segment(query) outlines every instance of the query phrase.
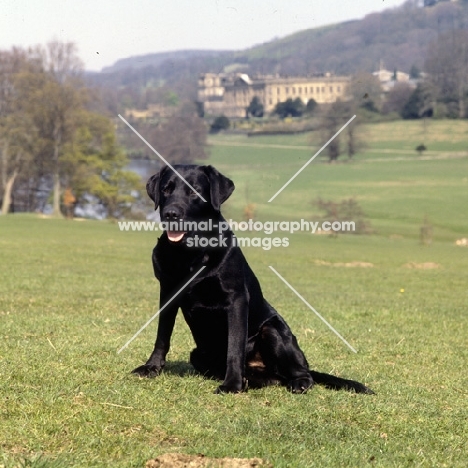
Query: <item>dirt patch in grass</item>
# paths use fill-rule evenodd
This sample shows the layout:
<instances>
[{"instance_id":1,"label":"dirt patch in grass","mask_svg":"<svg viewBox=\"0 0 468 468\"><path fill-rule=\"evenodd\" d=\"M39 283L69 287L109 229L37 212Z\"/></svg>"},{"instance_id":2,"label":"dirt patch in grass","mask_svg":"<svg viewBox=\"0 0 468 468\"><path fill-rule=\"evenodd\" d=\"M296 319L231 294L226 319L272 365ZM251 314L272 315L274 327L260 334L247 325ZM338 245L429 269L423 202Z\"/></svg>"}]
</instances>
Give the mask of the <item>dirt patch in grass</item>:
<instances>
[{"instance_id":1,"label":"dirt patch in grass","mask_svg":"<svg viewBox=\"0 0 468 468\"><path fill-rule=\"evenodd\" d=\"M272 465L258 458L247 459L235 458L226 458L218 459L205 457L204 455L190 455L174 453L169 453L158 456L157 458L150 460L145 464L146 468L253 468L257 467L272 468Z\"/></svg>"},{"instance_id":2,"label":"dirt patch in grass","mask_svg":"<svg viewBox=\"0 0 468 468\"><path fill-rule=\"evenodd\" d=\"M456 240L455 244L458 246L463 246L468 247L468 238L462 238L457 240Z\"/></svg>"},{"instance_id":3,"label":"dirt patch in grass","mask_svg":"<svg viewBox=\"0 0 468 468\"><path fill-rule=\"evenodd\" d=\"M339 263L334 263L321 260L315 260L315 264L320 265L328 266L341 267L349 267L354 268L352 267L365 268L374 267L374 264L369 262L364 262L356 261L344 263L338 262Z\"/></svg>"},{"instance_id":4,"label":"dirt patch in grass","mask_svg":"<svg viewBox=\"0 0 468 468\"><path fill-rule=\"evenodd\" d=\"M410 262L403 265L405 268L416 269L437 269L442 267L441 265L433 262L418 263L414 262Z\"/></svg>"}]
</instances>

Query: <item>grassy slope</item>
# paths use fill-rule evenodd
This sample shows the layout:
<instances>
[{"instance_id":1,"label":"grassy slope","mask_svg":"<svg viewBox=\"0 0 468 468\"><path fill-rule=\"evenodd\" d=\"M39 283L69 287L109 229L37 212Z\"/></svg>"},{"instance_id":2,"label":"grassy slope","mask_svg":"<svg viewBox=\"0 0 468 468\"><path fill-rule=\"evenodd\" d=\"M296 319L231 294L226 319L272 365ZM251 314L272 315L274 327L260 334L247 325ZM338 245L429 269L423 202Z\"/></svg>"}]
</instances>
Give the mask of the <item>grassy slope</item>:
<instances>
[{"instance_id":1,"label":"grassy slope","mask_svg":"<svg viewBox=\"0 0 468 468\"><path fill-rule=\"evenodd\" d=\"M290 248L244 250L268 297L289 322L314 368L366 381L378 393L374 398L316 388L305 396L292 396L279 387L220 397L212 394L216 384L193 374L186 361L193 342L185 324L178 320L167 372L155 380L138 380L127 372L145 360L151 348L156 327L154 323L118 356L116 352L157 309L158 286L153 278L149 256L157 234L120 232L115 224L104 222L72 222L41 219L28 215L0 217L0 413L0 441L7 466L42 455L45 466L143 466L145 460L165 452L203 453L210 456L263 457L278 466L362 466L371 459L376 466L463 466L466 449L466 355L467 251L452 242L468 232L466 174L467 160L392 162L360 162L334 165L314 164L271 204L256 201L268 199L310 154L306 151L213 146L212 163L235 178L238 189L227 207L228 214L237 215L245 203L245 187L249 186L248 201L257 202L260 218L312 216L307 201L318 195L337 199L354 194L366 209L379 233L373 236L342 236L335 239L304 234L291 236ZM352 354L269 270L271 264L359 351ZM417 245L418 230L425 208L436 226L433 246L426 248ZM378 135L398 134L397 123L370 128L370 141ZM441 265L438 269L423 270L406 268L407 262L432 262ZM345 268L322 263L373 262L373 268ZM435 127L442 151L450 151L453 135L442 138ZM412 145L404 132L388 148ZM302 137L283 139L282 144L299 145ZM264 139L263 144L279 144L277 139ZM403 128L410 135L416 123ZM263 143L245 138L241 143Z\"/></svg>"},{"instance_id":2,"label":"grassy slope","mask_svg":"<svg viewBox=\"0 0 468 468\"><path fill-rule=\"evenodd\" d=\"M226 214L239 217L247 202L256 204L259 219L294 218L316 219L318 214L312 204L318 197L338 201L345 198L353 197L359 202L379 233L383 235L398 234L408 236L418 236L420 227L426 215L433 224L438 235L448 240L466 232L466 220L463 216L467 200L468 179L465 144L468 134L468 125L464 122L439 121L428 123L425 133L421 122L396 122L366 126L362 129L361 138L367 145L365 153L356 155L356 164L320 164L320 156L305 170L271 203L266 203L313 154L319 146L308 147L308 140L319 141L315 135L246 138L241 136L233 136L213 138L213 162L236 181L237 190L226 206ZM414 148L423 140L429 150L422 158L443 158L455 155L455 159L434 159L423 162L419 160ZM292 148L280 148L281 144ZM465 158L457 158L464 153Z\"/></svg>"}]
</instances>

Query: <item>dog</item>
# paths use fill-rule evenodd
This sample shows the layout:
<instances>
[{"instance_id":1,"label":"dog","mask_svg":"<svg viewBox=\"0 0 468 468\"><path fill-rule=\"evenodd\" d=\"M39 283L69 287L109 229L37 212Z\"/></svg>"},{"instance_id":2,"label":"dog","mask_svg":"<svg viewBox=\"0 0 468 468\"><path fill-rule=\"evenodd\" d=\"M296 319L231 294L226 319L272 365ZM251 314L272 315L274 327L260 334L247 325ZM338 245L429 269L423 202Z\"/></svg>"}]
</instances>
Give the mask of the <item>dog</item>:
<instances>
[{"instance_id":1,"label":"dog","mask_svg":"<svg viewBox=\"0 0 468 468\"><path fill-rule=\"evenodd\" d=\"M142 377L156 377L164 368L177 313L180 308L193 336L196 346L190 355L190 362L199 374L222 381L215 393L235 393L271 385L284 385L293 393L303 394L316 383L337 390L341 389L370 394L374 392L361 383L310 370L307 361L287 323L265 299L258 280L248 264L240 248L236 246L234 233L229 229L216 229L224 220L219 209L234 191L234 183L211 166L175 165L178 174L166 166L148 180L146 188L149 196L160 211L161 220L169 226L159 238L152 255L154 273L160 284L160 305L163 309L160 314L156 340L153 352L145 364L132 371ZM182 286L203 267L205 268L180 292ZM182 223L193 226L193 230L178 230ZM210 228L197 230L202 223Z\"/></svg>"}]
</instances>

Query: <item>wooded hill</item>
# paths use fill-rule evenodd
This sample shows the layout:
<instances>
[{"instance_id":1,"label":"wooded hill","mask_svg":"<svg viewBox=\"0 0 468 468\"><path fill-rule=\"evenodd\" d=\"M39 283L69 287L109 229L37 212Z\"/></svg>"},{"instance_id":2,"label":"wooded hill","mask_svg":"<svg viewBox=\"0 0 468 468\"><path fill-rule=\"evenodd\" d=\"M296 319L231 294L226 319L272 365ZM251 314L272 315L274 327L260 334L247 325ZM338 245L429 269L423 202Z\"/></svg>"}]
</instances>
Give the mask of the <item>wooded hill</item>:
<instances>
[{"instance_id":1,"label":"wooded hill","mask_svg":"<svg viewBox=\"0 0 468 468\"><path fill-rule=\"evenodd\" d=\"M303 75L328 71L337 74L352 74L360 71L373 72L383 63L386 69L409 72L413 66L423 71L429 46L444 32L468 28L468 1L442 2L430 7L420 7L417 0L409 0L403 6L368 15L362 19L298 32L292 35L241 51L185 51L162 53L123 59L100 73L89 75L93 81L105 87L128 91L126 105L138 105L153 102L160 100L160 96L142 95L142 90L163 86L166 82L182 99L195 97L196 80L199 73L241 70L251 74L260 73L267 74L278 73L282 75Z\"/></svg>"}]
</instances>

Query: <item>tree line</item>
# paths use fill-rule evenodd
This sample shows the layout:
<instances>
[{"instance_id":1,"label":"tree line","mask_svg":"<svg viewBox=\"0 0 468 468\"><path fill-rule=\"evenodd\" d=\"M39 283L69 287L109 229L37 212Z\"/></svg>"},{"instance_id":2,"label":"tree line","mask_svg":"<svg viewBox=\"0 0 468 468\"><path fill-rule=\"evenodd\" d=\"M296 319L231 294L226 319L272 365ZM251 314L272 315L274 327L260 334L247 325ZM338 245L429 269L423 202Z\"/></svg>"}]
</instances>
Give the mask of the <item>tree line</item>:
<instances>
[{"instance_id":1,"label":"tree line","mask_svg":"<svg viewBox=\"0 0 468 468\"><path fill-rule=\"evenodd\" d=\"M42 211L47 204L52 205L52 214L59 216L63 214L62 197L67 190L67 203L80 203L87 197L92 197L95 202L103 206L109 216L118 216L127 211L138 195L137 190L141 188L139 176L124 169L128 160L116 140L114 121L108 117L92 109L98 97L90 88L86 87L82 76L83 67L76 53L75 44L53 41L46 45L26 49L18 48L0 51L0 192L1 210L4 214L21 204L23 211Z\"/></svg>"},{"instance_id":2,"label":"tree line","mask_svg":"<svg viewBox=\"0 0 468 468\"><path fill-rule=\"evenodd\" d=\"M155 159L154 153L115 117L120 108L113 110L97 103L107 98L83 79L83 67L77 55L74 44L54 41L46 45L27 49L17 48L0 52L0 200L2 213L6 213L15 206L21 206L23 211L41 211L50 204L55 215L63 213L63 195L68 194L66 203L83 203L91 198L105 209L108 216L124 216L140 197L141 181L138 175L124 169L129 161L116 136L116 129L122 138L120 142L132 158ZM468 31L462 28L443 32L428 46L423 76L417 67L412 67L411 76L420 78L416 89L405 82L396 82L390 92L384 94L377 78L368 73L355 73L350 86L351 100L327 106L317 106L315 102L287 101L278 105L275 111L280 117L305 115L316 119L325 142L355 113L359 117L327 150L332 161L345 151L352 158L359 146L355 124L376 115L392 115L404 118L422 118L430 116L442 118L467 118L468 111ZM198 115L195 105L174 101L174 92L166 86L159 90L171 111L167 115L156 120L135 120L131 123L171 162L198 161L206 157L207 123ZM258 98L252 101L246 111L249 116L260 118L265 112ZM217 121L211 131L226 128L229 122Z\"/></svg>"}]
</instances>

